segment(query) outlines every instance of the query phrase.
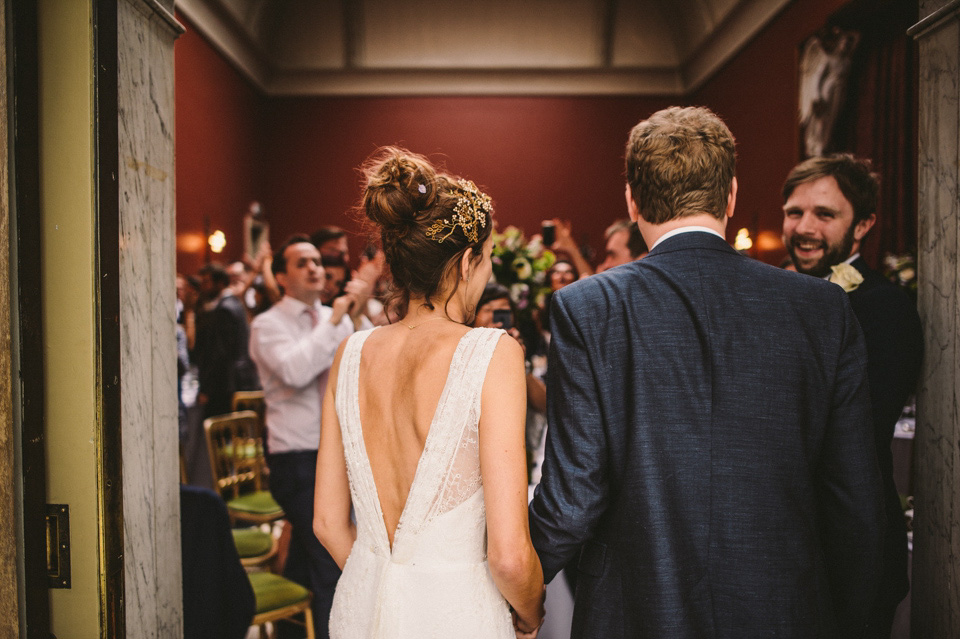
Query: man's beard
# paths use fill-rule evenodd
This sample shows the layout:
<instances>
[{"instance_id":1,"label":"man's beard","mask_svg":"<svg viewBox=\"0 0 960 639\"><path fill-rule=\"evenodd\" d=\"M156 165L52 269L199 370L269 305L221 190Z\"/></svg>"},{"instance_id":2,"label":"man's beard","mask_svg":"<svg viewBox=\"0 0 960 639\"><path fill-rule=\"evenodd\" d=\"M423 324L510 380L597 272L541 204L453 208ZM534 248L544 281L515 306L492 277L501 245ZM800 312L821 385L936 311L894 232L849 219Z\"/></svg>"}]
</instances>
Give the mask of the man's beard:
<instances>
[{"instance_id":1,"label":"man's beard","mask_svg":"<svg viewBox=\"0 0 960 639\"><path fill-rule=\"evenodd\" d=\"M854 235L856 223L852 222L844 236L838 244L828 245L823 241L824 254L812 267L802 267L796 255L794 243L802 241L802 237L796 234L792 236L787 245L788 252L794 265L798 272L822 278L832 273L830 267L843 262L850 256L854 241Z\"/></svg>"}]
</instances>

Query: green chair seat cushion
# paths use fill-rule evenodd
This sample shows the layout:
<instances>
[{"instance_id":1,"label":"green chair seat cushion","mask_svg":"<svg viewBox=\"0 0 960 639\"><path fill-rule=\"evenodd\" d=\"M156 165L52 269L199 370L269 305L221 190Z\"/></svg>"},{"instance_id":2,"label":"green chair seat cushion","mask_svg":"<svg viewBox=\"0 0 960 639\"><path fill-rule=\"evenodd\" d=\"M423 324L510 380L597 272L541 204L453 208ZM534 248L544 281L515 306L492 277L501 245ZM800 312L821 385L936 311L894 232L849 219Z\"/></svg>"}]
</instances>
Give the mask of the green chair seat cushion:
<instances>
[{"instance_id":1,"label":"green chair seat cushion","mask_svg":"<svg viewBox=\"0 0 960 639\"><path fill-rule=\"evenodd\" d=\"M248 459L254 458L263 454L262 446L251 440L241 444L239 448L241 457ZM232 442L228 442L221 447L221 455L228 460L234 458L234 447Z\"/></svg>"},{"instance_id":2,"label":"green chair seat cushion","mask_svg":"<svg viewBox=\"0 0 960 639\"><path fill-rule=\"evenodd\" d=\"M276 574L265 572L256 572L247 574L256 598L256 614L260 614L302 602L310 596L309 591L304 587Z\"/></svg>"},{"instance_id":3,"label":"green chair seat cushion","mask_svg":"<svg viewBox=\"0 0 960 639\"><path fill-rule=\"evenodd\" d=\"M239 512L260 515L282 514L282 509L273 498L269 491L257 491L245 494L227 501L228 509Z\"/></svg>"},{"instance_id":4,"label":"green chair seat cushion","mask_svg":"<svg viewBox=\"0 0 960 639\"><path fill-rule=\"evenodd\" d=\"M232 529L233 539L239 555L242 558L247 558L263 556L269 552L274 544L271 535L255 527L253 528Z\"/></svg>"}]
</instances>

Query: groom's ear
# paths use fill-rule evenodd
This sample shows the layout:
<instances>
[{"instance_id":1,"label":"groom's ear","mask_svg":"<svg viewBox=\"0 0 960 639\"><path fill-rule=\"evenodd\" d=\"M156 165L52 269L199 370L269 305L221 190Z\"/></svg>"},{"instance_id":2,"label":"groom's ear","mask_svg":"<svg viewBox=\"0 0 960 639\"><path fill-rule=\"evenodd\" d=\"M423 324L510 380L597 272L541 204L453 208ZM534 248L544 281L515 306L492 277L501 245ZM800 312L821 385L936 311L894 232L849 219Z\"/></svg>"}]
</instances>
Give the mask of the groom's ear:
<instances>
[{"instance_id":1,"label":"groom's ear","mask_svg":"<svg viewBox=\"0 0 960 639\"><path fill-rule=\"evenodd\" d=\"M625 198L630 219L634 222L638 221L639 215L638 207L633 197L632 190L628 182L625 187Z\"/></svg>"},{"instance_id":2,"label":"groom's ear","mask_svg":"<svg viewBox=\"0 0 960 639\"><path fill-rule=\"evenodd\" d=\"M736 177L733 177L725 211L725 218L729 219L733 216L735 207L738 188L738 182Z\"/></svg>"}]
</instances>

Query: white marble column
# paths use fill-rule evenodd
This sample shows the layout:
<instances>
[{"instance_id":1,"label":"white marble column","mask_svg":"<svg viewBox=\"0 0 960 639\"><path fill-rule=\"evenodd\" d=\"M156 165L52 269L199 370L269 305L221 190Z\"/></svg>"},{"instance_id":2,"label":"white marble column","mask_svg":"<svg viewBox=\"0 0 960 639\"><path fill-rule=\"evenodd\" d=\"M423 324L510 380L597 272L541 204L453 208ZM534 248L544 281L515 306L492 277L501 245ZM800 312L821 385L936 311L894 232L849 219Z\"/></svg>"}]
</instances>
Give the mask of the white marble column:
<instances>
[{"instance_id":1,"label":"white marble column","mask_svg":"<svg viewBox=\"0 0 960 639\"><path fill-rule=\"evenodd\" d=\"M960 90L960 1L920 0L920 22L909 30L919 43L920 61L919 166L918 187L919 221L919 308L925 331L925 359L918 399L918 415L915 444L915 510L911 626L912 638L960 637L960 450L960 272L958 268L958 248L960 244Z\"/></svg>"},{"instance_id":2,"label":"white marble column","mask_svg":"<svg viewBox=\"0 0 960 639\"><path fill-rule=\"evenodd\" d=\"M175 216L174 159L174 40L183 31L172 15L173 0L123 0L118 3L118 78L120 241L122 456L123 476L125 623L127 638L182 638L176 348L175 344Z\"/></svg>"}]
</instances>

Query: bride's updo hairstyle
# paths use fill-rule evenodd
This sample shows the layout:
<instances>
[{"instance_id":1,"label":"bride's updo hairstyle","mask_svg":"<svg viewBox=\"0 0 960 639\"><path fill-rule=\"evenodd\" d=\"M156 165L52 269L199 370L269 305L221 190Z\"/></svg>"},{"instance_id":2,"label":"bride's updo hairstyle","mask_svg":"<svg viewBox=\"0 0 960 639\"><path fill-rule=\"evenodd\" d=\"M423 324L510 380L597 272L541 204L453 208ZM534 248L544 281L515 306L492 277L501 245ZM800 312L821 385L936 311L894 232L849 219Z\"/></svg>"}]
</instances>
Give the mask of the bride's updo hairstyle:
<instances>
[{"instance_id":1,"label":"bride's updo hairstyle","mask_svg":"<svg viewBox=\"0 0 960 639\"><path fill-rule=\"evenodd\" d=\"M384 147L369 159L364 167L365 185L362 201L365 216L379 227L382 248L393 279L394 290L390 302L401 314L405 313L411 296L423 296L430 311L434 309L439 291L449 277L453 283L453 289L442 302L445 307L458 288L460 277L455 275L466 249L473 249L471 261L478 262L482 257L482 248L492 231L492 203L472 182L440 172L424 157L396 147Z\"/></svg>"}]
</instances>

